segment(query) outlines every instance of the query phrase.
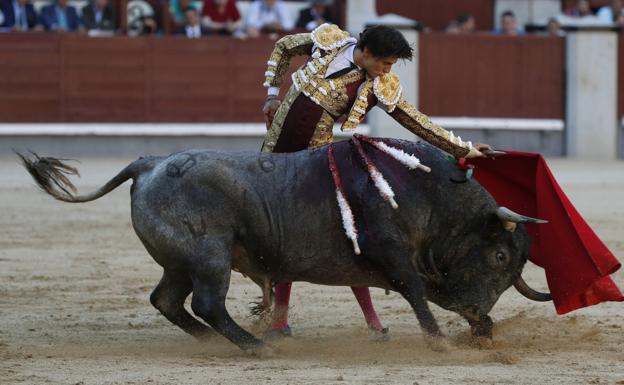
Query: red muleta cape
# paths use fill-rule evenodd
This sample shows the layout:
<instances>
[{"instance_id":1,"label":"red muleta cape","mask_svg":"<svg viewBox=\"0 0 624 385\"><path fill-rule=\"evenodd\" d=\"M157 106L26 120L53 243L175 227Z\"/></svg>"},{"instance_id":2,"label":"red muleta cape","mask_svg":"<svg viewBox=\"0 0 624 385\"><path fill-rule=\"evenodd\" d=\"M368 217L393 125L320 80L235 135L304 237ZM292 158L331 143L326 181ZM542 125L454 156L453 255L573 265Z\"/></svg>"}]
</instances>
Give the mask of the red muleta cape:
<instances>
[{"instance_id":1,"label":"red muleta cape","mask_svg":"<svg viewBox=\"0 0 624 385\"><path fill-rule=\"evenodd\" d=\"M615 257L584 220L571 203L558 184L541 154L511 151L495 160L487 159L470 159L469 162L475 165L474 176L492 195L499 205L528 216L548 220L549 224L527 224L527 229L532 241L530 261L544 268L549 288L558 315L605 301L624 301L624 297L609 275L618 270L621 266Z\"/></svg>"}]
</instances>

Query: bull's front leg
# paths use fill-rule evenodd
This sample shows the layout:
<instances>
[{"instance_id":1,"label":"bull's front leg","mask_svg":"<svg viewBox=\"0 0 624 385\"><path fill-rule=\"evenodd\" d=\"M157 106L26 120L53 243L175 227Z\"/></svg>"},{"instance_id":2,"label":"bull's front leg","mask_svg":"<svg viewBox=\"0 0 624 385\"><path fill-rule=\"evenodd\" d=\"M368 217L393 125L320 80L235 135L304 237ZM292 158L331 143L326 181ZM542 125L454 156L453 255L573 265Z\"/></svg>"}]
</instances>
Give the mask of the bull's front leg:
<instances>
[{"instance_id":1,"label":"bull's front leg","mask_svg":"<svg viewBox=\"0 0 624 385\"><path fill-rule=\"evenodd\" d=\"M444 351L448 350L449 345L439 327L428 305L424 284L418 274L413 268L406 266L392 268L390 273L387 273L390 282L394 289L402 295L409 303L414 311L419 322L426 335L425 340L432 349L438 351Z\"/></svg>"},{"instance_id":2,"label":"bull's front leg","mask_svg":"<svg viewBox=\"0 0 624 385\"><path fill-rule=\"evenodd\" d=\"M492 347L492 339L493 321L488 315L480 314L477 312L469 312L461 314L468 322L471 328L471 332L473 339L474 345L480 348L485 349Z\"/></svg>"}]
</instances>

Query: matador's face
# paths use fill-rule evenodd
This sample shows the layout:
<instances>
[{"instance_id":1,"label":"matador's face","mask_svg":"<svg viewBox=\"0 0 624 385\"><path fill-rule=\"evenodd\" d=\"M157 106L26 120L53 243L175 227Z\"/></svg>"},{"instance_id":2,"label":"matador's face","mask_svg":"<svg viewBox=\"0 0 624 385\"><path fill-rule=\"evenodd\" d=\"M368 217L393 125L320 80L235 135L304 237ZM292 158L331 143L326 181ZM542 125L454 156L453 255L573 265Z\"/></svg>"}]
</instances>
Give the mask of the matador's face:
<instances>
[{"instance_id":1,"label":"matador's face","mask_svg":"<svg viewBox=\"0 0 624 385\"><path fill-rule=\"evenodd\" d=\"M375 78L382 75L386 74L390 72L393 65L398 61L398 57L394 56L387 57L381 58L375 56L365 47L363 51L361 65L367 72L370 77Z\"/></svg>"}]
</instances>

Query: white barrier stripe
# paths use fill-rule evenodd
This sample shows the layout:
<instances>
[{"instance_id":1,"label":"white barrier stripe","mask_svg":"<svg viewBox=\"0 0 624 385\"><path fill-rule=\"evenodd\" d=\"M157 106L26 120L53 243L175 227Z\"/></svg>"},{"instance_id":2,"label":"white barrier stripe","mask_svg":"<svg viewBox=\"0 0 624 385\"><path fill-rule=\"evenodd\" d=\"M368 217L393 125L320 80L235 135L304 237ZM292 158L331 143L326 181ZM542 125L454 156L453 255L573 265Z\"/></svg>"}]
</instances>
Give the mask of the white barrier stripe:
<instances>
[{"instance_id":1,"label":"white barrier stripe","mask_svg":"<svg viewBox=\"0 0 624 385\"><path fill-rule=\"evenodd\" d=\"M548 131L563 131L565 127L564 121L559 119L530 119L508 118L490 118L468 117L430 117L433 122L446 129L473 129L477 130L482 129L505 130L525 130Z\"/></svg>"},{"instance_id":2,"label":"white barrier stripe","mask_svg":"<svg viewBox=\"0 0 624 385\"><path fill-rule=\"evenodd\" d=\"M159 136L172 137L195 136L239 136L243 137L250 136L259 136L263 137L266 133L266 125L262 123L169 123L105 124L73 123L29 123L25 124L17 123L0 124L0 137L5 136ZM347 137L352 135L340 131L341 124L336 123L333 128L334 136ZM366 135L370 133L370 126L366 124L361 124L356 132Z\"/></svg>"}]
</instances>

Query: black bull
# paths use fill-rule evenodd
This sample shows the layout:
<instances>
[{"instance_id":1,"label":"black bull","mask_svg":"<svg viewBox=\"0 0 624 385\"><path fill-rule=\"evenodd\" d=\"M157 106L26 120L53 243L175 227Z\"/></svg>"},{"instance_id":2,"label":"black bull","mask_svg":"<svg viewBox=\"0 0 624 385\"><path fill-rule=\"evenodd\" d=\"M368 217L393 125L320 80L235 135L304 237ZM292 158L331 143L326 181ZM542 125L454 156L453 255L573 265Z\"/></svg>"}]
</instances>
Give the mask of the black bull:
<instances>
[{"instance_id":1,"label":"black bull","mask_svg":"<svg viewBox=\"0 0 624 385\"><path fill-rule=\"evenodd\" d=\"M185 151L165 157L146 157L133 162L98 190L89 194L77 195L66 175L78 171L54 158L23 159L25 166L42 188L57 199L68 202L85 202L99 198L129 179L133 179L131 194L132 221L135 231L154 260L164 268L163 277L151 295L151 302L165 317L191 335L200 338L215 330L242 348L261 347L262 342L243 329L230 316L224 305L232 269L240 271L265 288L278 281L303 281L328 285L377 287L397 291L410 303L426 336L442 336L426 300L462 315L470 323L474 336L491 337L492 321L487 314L503 292L516 282L523 282L520 276L529 251L529 240L523 225L508 227L528 218L501 212L493 198L474 179L457 184L464 174L437 149L425 143L384 139L386 143L415 155L433 171L409 170L395 159L364 142L365 151L393 188L399 208L395 210L381 198L352 143L347 141L332 145L346 195L353 211L362 253L355 256L352 243L347 239L336 199L335 185L328 167L327 147L288 154L251 153L228 153L205 150ZM192 291L192 312L211 326L199 321L184 309L184 301ZM522 285L516 287L537 299L546 299Z\"/></svg>"}]
</instances>

